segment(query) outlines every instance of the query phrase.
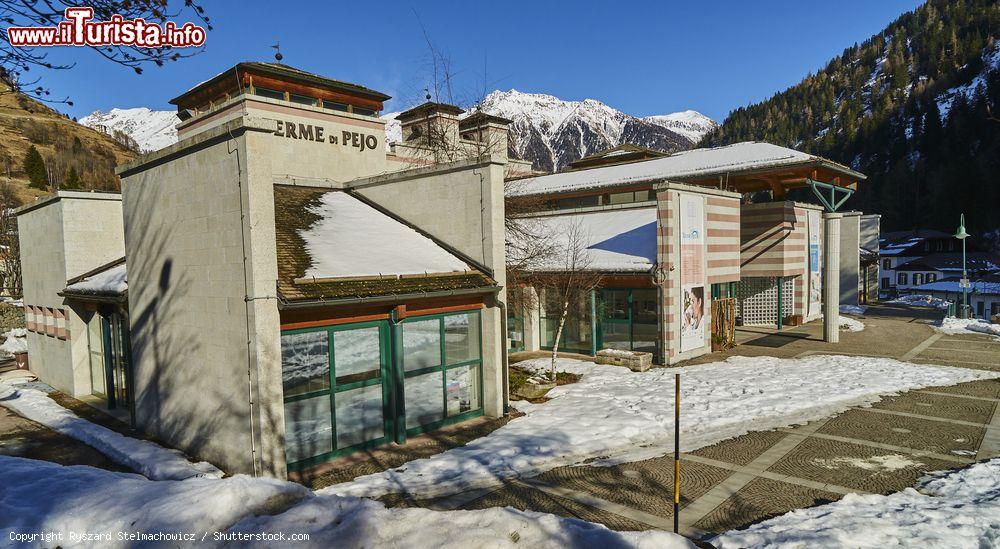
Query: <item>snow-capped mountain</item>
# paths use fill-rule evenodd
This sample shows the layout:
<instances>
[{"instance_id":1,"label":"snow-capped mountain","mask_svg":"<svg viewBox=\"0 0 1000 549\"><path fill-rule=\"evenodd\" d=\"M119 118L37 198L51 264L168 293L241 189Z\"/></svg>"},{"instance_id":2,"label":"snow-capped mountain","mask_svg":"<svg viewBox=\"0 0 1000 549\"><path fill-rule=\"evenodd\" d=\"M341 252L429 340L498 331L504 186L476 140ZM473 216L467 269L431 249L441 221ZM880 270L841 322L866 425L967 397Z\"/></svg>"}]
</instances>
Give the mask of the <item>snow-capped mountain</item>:
<instances>
[{"instance_id":1,"label":"snow-capped mountain","mask_svg":"<svg viewBox=\"0 0 1000 549\"><path fill-rule=\"evenodd\" d=\"M135 141L141 152L150 152L169 146L177 141L177 135L175 125L179 122L174 111L156 111L143 107L124 109L114 108L107 112L97 111L79 120L80 124L97 129L109 135L114 136L115 131L121 132L130 137Z\"/></svg>"},{"instance_id":2,"label":"snow-capped mountain","mask_svg":"<svg viewBox=\"0 0 1000 549\"><path fill-rule=\"evenodd\" d=\"M700 136L697 129L713 121L693 111L642 119L627 114L595 100L565 101L551 95L498 90L490 93L479 106L487 113L510 119L510 148L514 156L532 161L537 169L555 171L582 157L625 143L637 145L665 152L673 152L692 148Z\"/></svg>"},{"instance_id":3,"label":"snow-capped mountain","mask_svg":"<svg viewBox=\"0 0 1000 549\"><path fill-rule=\"evenodd\" d=\"M537 170L555 171L582 157L625 143L638 145L665 152L672 152L692 148L704 134L717 125L713 120L695 111L689 110L671 114L638 118L624 113L595 100L565 101L551 95L498 90L489 94L479 106L484 112L510 119L510 153L516 157L532 161ZM385 113L387 142L401 141L401 129L396 117L399 112Z\"/></svg>"},{"instance_id":4,"label":"snow-capped mountain","mask_svg":"<svg viewBox=\"0 0 1000 549\"><path fill-rule=\"evenodd\" d=\"M719 125L716 122L707 116L693 110L686 110L666 115L656 115L643 118L643 120L660 125L686 137L694 143L696 143L707 133Z\"/></svg>"},{"instance_id":5,"label":"snow-capped mountain","mask_svg":"<svg viewBox=\"0 0 1000 549\"><path fill-rule=\"evenodd\" d=\"M485 112L510 119L510 151L513 156L532 161L537 169L555 171L582 157L625 143L642 146L665 152L691 149L705 133L716 126L715 122L698 112L689 110L671 114L637 118L595 100L565 101L550 95L497 90L489 94L480 105ZM112 136L116 130L134 139L142 152L154 151L175 143L177 118L173 111L156 111L146 108L116 109L106 112L97 111L80 120L81 124L99 129ZM385 113L387 142L401 141L401 128L395 118L399 112Z\"/></svg>"}]
</instances>

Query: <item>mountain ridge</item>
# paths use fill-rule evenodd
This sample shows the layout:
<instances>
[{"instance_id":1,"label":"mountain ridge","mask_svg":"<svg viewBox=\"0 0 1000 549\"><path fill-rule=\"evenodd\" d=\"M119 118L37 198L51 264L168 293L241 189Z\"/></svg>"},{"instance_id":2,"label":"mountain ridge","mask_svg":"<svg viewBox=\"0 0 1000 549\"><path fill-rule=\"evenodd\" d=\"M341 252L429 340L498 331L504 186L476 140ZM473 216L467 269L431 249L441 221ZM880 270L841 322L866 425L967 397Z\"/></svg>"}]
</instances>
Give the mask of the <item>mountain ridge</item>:
<instances>
[{"instance_id":1,"label":"mountain ridge","mask_svg":"<svg viewBox=\"0 0 1000 549\"><path fill-rule=\"evenodd\" d=\"M478 107L485 112L510 119L510 152L516 157L531 161L538 170L555 171L582 157L625 143L642 146L665 152L674 152L692 148L703 135L715 127L716 123L708 117L692 110L640 118L625 113L596 100L566 101L551 95L498 90L487 95ZM118 132L131 137L139 151L148 152L176 143L176 117L174 111L158 111L138 107L129 109L113 108L106 112L97 111L81 119L80 123L113 136ZM394 112L384 114L388 143L401 141L401 131Z\"/></svg>"}]
</instances>

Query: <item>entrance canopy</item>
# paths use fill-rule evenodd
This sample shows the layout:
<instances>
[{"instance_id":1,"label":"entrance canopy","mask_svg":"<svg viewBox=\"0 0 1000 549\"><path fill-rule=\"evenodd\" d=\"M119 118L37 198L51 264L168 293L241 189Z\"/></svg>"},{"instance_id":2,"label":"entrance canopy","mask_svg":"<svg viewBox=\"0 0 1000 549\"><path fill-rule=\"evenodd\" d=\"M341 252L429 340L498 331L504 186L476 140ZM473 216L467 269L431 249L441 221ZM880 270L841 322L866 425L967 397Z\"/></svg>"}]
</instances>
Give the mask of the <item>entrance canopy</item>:
<instances>
[{"instance_id":1,"label":"entrance canopy","mask_svg":"<svg viewBox=\"0 0 1000 549\"><path fill-rule=\"evenodd\" d=\"M681 182L743 193L767 190L773 191L777 200L783 198L787 190L807 186L807 179L854 189L858 182L865 179L864 175L838 163L792 149L762 142L744 142L726 146L688 150L663 157L629 163L571 171L521 179L509 186L509 195L522 197L544 195L579 195L619 187L637 188L663 181Z\"/></svg>"},{"instance_id":2,"label":"entrance canopy","mask_svg":"<svg viewBox=\"0 0 1000 549\"><path fill-rule=\"evenodd\" d=\"M113 302L126 302L128 289L126 262L124 257L119 259L67 281L67 286L60 294L61 296L82 301Z\"/></svg>"}]
</instances>

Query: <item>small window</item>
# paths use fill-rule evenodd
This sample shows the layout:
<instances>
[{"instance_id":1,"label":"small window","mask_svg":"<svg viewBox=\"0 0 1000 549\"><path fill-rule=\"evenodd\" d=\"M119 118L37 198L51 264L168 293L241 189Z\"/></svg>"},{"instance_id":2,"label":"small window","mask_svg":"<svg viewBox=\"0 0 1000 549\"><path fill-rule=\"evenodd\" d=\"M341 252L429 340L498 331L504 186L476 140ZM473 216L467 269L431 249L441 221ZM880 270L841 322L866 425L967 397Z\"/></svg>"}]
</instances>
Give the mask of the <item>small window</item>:
<instances>
[{"instance_id":1,"label":"small window","mask_svg":"<svg viewBox=\"0 0 1000 549\"><path fill-rule=\"evenodd\" d=\"M347 104L324 100L323 103L323 108L336 111L345 112L349 112L349 107Z\"/></svg>"},{"instance_id":2,"label":"small window","mask_svg":"<svg viewBox=\"0 0 1000 549\"><path fill-rule=\"evenodd\" d=\"M928 273L926 276L926 282L928 283L935 282L937 278L936 274L934 273Z\"/></svg>"},{"instance_id":3,"label":"small window","mask_svg":"<svg viewBox=\"0 0 1000 549\"><path fill-rule=\"evenodd\" d=\"M353 109L353 113L364 116L369 116L374 117L376 112L375 110L354 106Z\"/></svg>"},{"instance_id":4,"label":"small window","mask_svg":"<svg viewBox=\"0 0 1000 549\"><path fill-rule=\"evenodd\" d=\"M918 285L922 284L923 280L923 275L920 273L916 273L914 274L913 283L914 285Z\"/></svg>"},{"instance_id":5,"label":"small window","mask_svg":"<svg viewBox=\"0 0 1000 549\"><path fill-rule=\"evenodd\" d=\"M907 274L905 273L898 273L897 276L897 285L907 285Z\"/></svg>"},{"instance_id":6,"label":"small window","mask_svg":"<svg viewBox=\"0 0 1000 549\"><path fill-rule=\"evenodd\" d=\"M275 99L284 100L284 93L276 90L258 87L255 87L254 90L255 95L268 98Z\"/></svg>"},{"instance_id":7,"label":"small window","mask_svg":"<svg viewBox=\"0 0 1000 549\"><path fill-rule=\"evenodd\" d=\"M886 259L884 260L883 261L883 269L887 270L891 270L891 261L890 259Z\"/></svg>"},{"instance_id":8,"label":"small window","mask_svg":"<svg viewBox=\"0 0 1000 549\"><path fill-rule=\"evenodd\" d=\"M294 94L289 94L289 100L294 103L303 104L305 105L316 106L317 100L313 98L305 96Z\"/></svg>"},{"instance_id":9,"label":"small window","mask_svg":"<svg viewBox=\"0 0 1000 549\"><path fill-rule=\"evenodd\" d=\"M626 192L624 193L612 193L610 196L610 204L622 204L627 203L634 202L634 192Z\"/></svg>"}]
</instances>

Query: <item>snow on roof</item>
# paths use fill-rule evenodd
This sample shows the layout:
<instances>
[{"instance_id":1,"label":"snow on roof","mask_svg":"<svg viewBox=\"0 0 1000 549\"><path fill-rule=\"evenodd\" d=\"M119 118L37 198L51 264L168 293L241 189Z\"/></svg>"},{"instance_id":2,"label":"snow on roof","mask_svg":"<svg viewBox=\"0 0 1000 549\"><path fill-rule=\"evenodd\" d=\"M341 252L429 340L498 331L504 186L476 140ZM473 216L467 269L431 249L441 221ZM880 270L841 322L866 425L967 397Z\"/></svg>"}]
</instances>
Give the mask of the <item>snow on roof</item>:
<instances>
[{"instance_id":1,"label":"snow on roof","mask_svg":"<svg viewBox=\"0 0 1000 549\"><path fill-rule=\"evenodd\" d=\"M128 290L127 279L127 271L125 263L121 263L105 270L84 278L79 281L67 286L64 291L74 293L97 294L109 294L118 295L123 294Z\"/></svg>"},{"instance_id":2,"label":"snow on roof","mask_svg":"<svg viewBox=\"0 0 1000 549\"><path fill-rule=\"evenodd\" d=\"M319 204L310 208L310 212L321 217L309 229L299 232L312 263L305 273L306 278L333 278L390 275L410 275L469 271L470 267L461 259L409 226L386 215L362 201L344 192L334 191L321 195Z\"/></svg>"},{"instance_id":3,"label":"snow on roof","mask_svg":"<svg viewBox=\"0 0 1000 549\"><path fill-rule=\"evenodd\" d=\"M921 285L914 288L914 291L943 292L958 293L963 292L958 278L950 278ZM1000 295L1000 278L995 277L992 279L973 281L970 282L969 292L984 295Z\"/></svg>"},{"instance_id":4,"label":"snow on roof","mask_svg":"<svg viewBox=\"0 0 1000 549\"><path fill-rule=\"evenodd\" d=\"M657 211L655 207L634 209L623 209L528 218L530 222L539 224L532 231L552 236L556 249L566 250L569 244L569 229L575 225L579 227L584 237L586 249L585 259L589 264L589 270L602 271L621 271L642 272L650 270L656 262L656 233ZM565 269L565 257L564 253L529 262L528 269L537 271Z\"/></svg>"},{"instance_id":5,"label":"snow on roof","mask_svg":"<svg viewBox=\"0 0 1000 549\"><path fill-rule=\"evenodd\" d=\"M639 162L551 174L518 180L509 193L513 195L529 195L554 193L645 181L699 177L719 173L784 166L804 163L821 159L795 150L767 143L757 142L745 142L721 147L695 149L676 153L665 157Z\"/></svg>"}]
</instances>

